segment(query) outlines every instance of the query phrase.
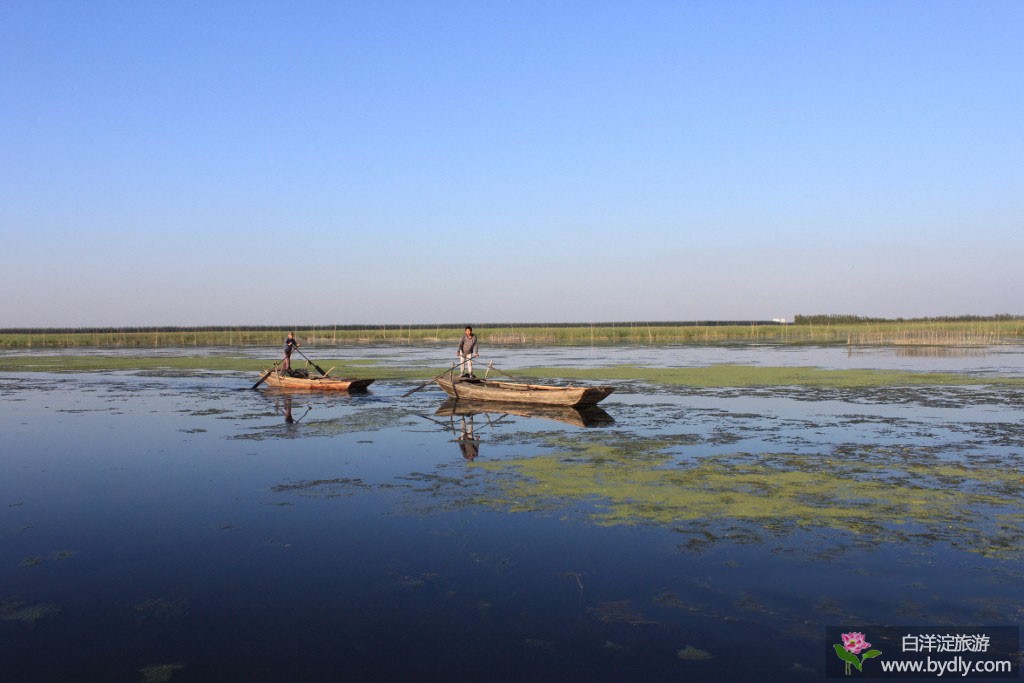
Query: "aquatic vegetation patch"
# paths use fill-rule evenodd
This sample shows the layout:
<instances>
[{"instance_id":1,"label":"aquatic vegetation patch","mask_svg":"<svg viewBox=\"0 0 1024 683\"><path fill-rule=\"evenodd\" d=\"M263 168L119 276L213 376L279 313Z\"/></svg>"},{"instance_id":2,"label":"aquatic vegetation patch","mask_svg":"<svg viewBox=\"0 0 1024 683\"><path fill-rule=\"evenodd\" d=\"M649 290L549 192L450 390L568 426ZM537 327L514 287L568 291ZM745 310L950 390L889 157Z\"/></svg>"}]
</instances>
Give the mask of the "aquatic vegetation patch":
<instances>
[{"instance_id":1,"label":"aquatic vegetation patch","mask_svg":"<svg viewBox=\"0 0 1024 683\"><path fill-rule=\"evenodd\" d=\"M294 424L282 424L278 423L268 426L262 426L247 432L234 435L228 438L243 440L261 440L277 438L307 438L328 437L356 433L378 431L414 423L408 412L398 407L383 407L375 405L369 408L362 408L342 417L326 419L311 419L315 413L315 406L311 409L306 406L295 409L294 413L297 418ZM306 418L306 412L311 412L310 418Z\"/></svg>"},{"instance_id":2,"label":"aquatic vegetation patch","mask_svg":"<svg viewBox=\"0 0 1024 683\"><path fill-rule=\"evenodd\" d=\"M607 651L618 654L630 654L632 651L631 647L606 639L602 647Z\"/></svg>"},{"instance_id":3,"label":"aquatic vegetation patch","mask_svg":"<svg viewBox=\"0 0 1024 683\"><path fill-rule=\"evenodd\" d=\"M332 498L341 496L352 495L356 490L369 488L369 485L359 478L343 478L302 481L286 484L280 484L269 489L276 493L292 493L308 497L319 498Z\"/></svg>"},{"instance_id":4,"label":"aquatic vegetation patch","mask_svg":"<svg viewBox=\"0 0 1024 683\"><path fill-rule=\"evenodd\" d=\"M29 556L23 559L19 564L20 567L33 567L41 565L45 560L50 559L60 561L72 558L77 554L73 551L67 550L52 551L47 557L39 556ZM18 503L8 506L13 507L22 506L22 503Z\"/></svg>"},{"instance_id":5,"label":"aquatic vegetation patch","mask_svg":"<svg viewBox=\"0 0 1024 683\"><path fill-rule=\"evenodd\" d=\"M135 622L142 625L170 623L182 618L187 614L189 607L188 601L183 598L171 600L164 598L152 598L133 606L132 611Z\"/></svg>"},{"instance_id":6,"label":"aquatic vegetation patch","mask_svg":"<svg viewBox=\"0 0 1024 683\"><path fill-rule=\"evenodd\" d=\"M307 424L316 434L326 436L359 432L379 431L400 426L404 424L414 424L413 420L405 410L399 407L387 407L375 405L368 408L362 408L346 416L329 420L318 421Z\"/></svg>"},{"instance_id":7,"label":"aquatic vegetation patch","mask_svg":"<svg viewBox=\"0 0 1024 683\"><path fill-rule=\"evenodd\" d=\"M621 623L633 626L654 625L659 623L649 619L633 607L628 599L620 601L608 601L600 603L596 606L588 609L592 616L603 623Z\"/></svg>"},{"instance_id":8,"label":"aquatic vegetation patch","mask_svg":"<svg viewBox=\"0 0 1024 683\"><path fill-rule=\"evenodd\" d=\"M688 645L677 652L677 657L682 660L689 661L705 661L713 658L713 655L709 652L705 650L699 649L691 645Z\"/></svg>"},{"instance_id":9,"label":"aquatic vegetation patch","mask_svg":"<svg viewBox=\"0 0 1024 683\"><path fill-rule=\"evenodd\" d=\"M435 473L429 473L413 472L408 475L398 477L399 480L414 482L422 485L411 489L417 493L427 492L434 493L440 493L448 490L452 487L462 487L468 485L467 481L465 477L448 477Z\"/></svg>"},{"instance_id":10,"label":"aquatic vegetation patch","mask_svg":"<svg viewBox=\"0 0 1024 683\"><path fill-rule=\"evenodd\" d=\"M552 366L508 369L509 374L524 379L553 381L617 382L620 393L634 393L642 390L643 384L689 387L693 389L779 387L827 388L837 389L848 388L992 386L1024 387L1024 377L979 373L922 372L872 369L828 369L810 366L803 367L720 364L698 367L653 367L625 364L616 364L590 368ZM0 356L0 371L64 373L69 372L134 372L146 376L162 377L199 376L206 372L248 373L239 380L243 385L250 379L256 381L260 372L268 369L277 358L255 359L248 357L218 355L166 356L29 354ZM333 377L373 377L380 380L424 381L444 371L444 367L425 368L417 365L383 364L373 359L314 358L317 364L330 371Z\"/></svg>"},{"instance_id":11,"label":"aquatic vegetation patch","mask_svg":"<svg viewBox=\"0 0 1024 683\"><path fill-rule=\"evenodd\" d=\"M699 604L685 601L676 592L668 590L654 596L653 601L660 606L689 613L704 619L709 619L719 621L739 621L733 614L724 613L720 610L708 604ZM720 605L723 601L719 596L715 596L712 602ZM701 586L702 590L706 593L710 592L707 586Z\"/></svg>"},{"instance_id":12,"label":"aquatic vegetation patch","mask_svg":"<svg viewBox=\"0 0 1024 683\"><path fill-rule=\"evenodd\" d=\"M751 397L770 399L785 399L804 402L840 401L853 404L874 405L914 405L939 408L961 408L967 406L1021 407L1024 403L1024 397L1015 385L989 384L962 384L958 385L898 385L853 387L803 386L702 387L681 385L663 385L663 391L690 396L699 396L716 399Z\"/></svg>"},{"instance_id":13,"label":"aquatic vegetation patch","mask_svg":"<svg viewBox=\"0 0 1024 683\"><path fill-rule=\"evenodd\" d=\"M638 437L628 431L602 431L596 436L585 435L575 436L562 432L549 432L543 440L545 446L550 449L554 449L571 459L573 454L578 454L588 462L597 463L608 461L650 460L663 458L662 451L667 449L695 445L700 442L700 438L692 434L663 434L652 437Z\"/></svg>"},{"instance_id":14,"label":"aquatic vegetation patch","mask_svg":"<svg viewBox=\"0 0 1024 683\"><path fill-rule=\"evenodd\" d=\"M392 590L401 591L413 590L422 588L427 585L427 579L432 577L413 576L398 574L393 577L391 586Z\"/></svg>"},{"instance_id":15,"label":"aquatic vegetation patch","mask_svg":"<svg viewBox=\"0 0 1024 683\"><path fill-rule=\"evenodd\" d=\"M993 445L1020 448L1024 448L1024 424L1017 422L979 423L969 423L965 422L950 426L952 430L971 435L973 439L981 438Z\"/></svg>"},{"instance_id":16,"label":"aquatic vegetation patch","mask_svg":"<svg viewBox=\"0 0 1024 683\"><path fill-rule=\"evenodd\" d=\"M180 411L188 414L192 416L215 416L230 415L232 411L222 408L208 408L204 409L195 410L191 409L185 409Z\"/></svg>"},{"instance_id":17,"label":"aquatic vegetation patch","mask_svg":"<svg viewBox=\"0 0 1024 683\"><path fill-rule=\"evenodd\" d=\"M139 669L139 673L142 674L143 683L165 683L170 680L175 672L186 669L185 664L177 663L166 663L160 664L152 665Z\"/></svg>"},{"instance_id":18,"label":"aquatic vegetation patch","mask_svg":"<svg viewBox=\"0 0 1024 683\"><path fill-rule=\"evenodd\" d=\"M7 621L18 621L28 624L33 624L37 621L59 613L61 609L57 606L49 603L29 604L17 597L11 597L0 601L0 620Z\"/></svg>"},{"instance_id":19,"label":"aquatic vegetation patch","mask_svg":"<svg viewBox=\"0 0 1024 683\"><path fill-rule=\"evenodd\" d=\"M676 609L691 610L692 608L688 605L673 591L665 591L653 597L655 602L664 606Z\"/></svg>"},{"instance_id":20,"label":"aquatic vegetation patch","mask_svg":"<svg viewBox=\"0 0 1024 683\"><path fill-rule=\"evenodd\" d=\"M985 555L1002 556L1017 554L1024 540L1024 522L1017 516L1022 498L1020 463L941 462L931 450L900 447L857 448L848 445L826 453L746 453L680 458L673 450L686 443L686 439L613 437L608 440L584 437L570 443L552 442L553 453L530 457L475 463L475 467L495 474L490 495L485 495L476 502L519 512L582 509L596 523L604 525L654 524L677 527L694 523L738 521L753 525L754 532L778 534L805 527L829 528L879 540L951 543Z\"/></svg>"},{"instance_id":21,"label":"aquatic vegetation patch","mask_svg":"<svg viewBox=\"0 0 1024 683\"><path fill-rule=\"evenodd\" d=\"M543 651L554 652L556 648L554 642L546 640L534 638L525 638L522 642L523 646L530 649Z\"/></svg>"}]
</instances>

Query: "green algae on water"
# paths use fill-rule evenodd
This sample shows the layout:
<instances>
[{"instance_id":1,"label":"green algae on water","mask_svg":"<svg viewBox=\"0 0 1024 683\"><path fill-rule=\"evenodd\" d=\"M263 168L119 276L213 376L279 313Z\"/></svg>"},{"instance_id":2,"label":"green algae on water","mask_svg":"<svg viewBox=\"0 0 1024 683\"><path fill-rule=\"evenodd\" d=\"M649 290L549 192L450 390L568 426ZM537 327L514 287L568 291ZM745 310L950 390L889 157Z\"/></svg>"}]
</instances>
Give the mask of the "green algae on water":
<instances>
[{"instance_id":1,"label":"green algae on water","mask_svg":"<svg viewBox=\"0 0 1024 683\"><path fill-rule=\"evenodd\" d=\"M301 481L273 486L270 490L276 493L290 493L315 498L332 498L351 495L358 489L365 489L369 486L359 478L344 478L324 479Z\"/></svg>"},{"instance_id":2,"label":"green algae on water","mask_svg":"<svg viewBox=\"0 0 1024 683\"><path fill-rule=\"evenodd\" d=\"M398 407L379 408L375 407L355 411L342 417L327 419L312 419L316 412L312 412L309 418L302 420L306 416L296 411L296 415L301 417L291 424L286 423L269 426L265 425L228 437L233 440L245 440L260 441L278 438L291 438L299 434L304 438L332 437L341 435L384 430L413 422L408 412ZM301 409L312 410L312 406L301 406Z\"/></svg>"},{"instance_id":3,"label":"green algae on water","mask_svg":"<svg viewBox=\"0 0 1024 683\"><path fill-rule=\"evenodd\" d=\"M610 601L603 602L587 610L598 620L605 623L620 623L635 626L654 625L658 623L650 620L634 608L628 600Z\"/></svg>"},{"instance_id":4,"label":"green algae on water","mask_svg":"<svg viewBox=\"0 0 1024 683\"><path fill-rule=\"evenodd\" d=\"M143 625L169 623L181 619L187 614L189 607L188 601L183 598L174 599L160 598L151 598L135 605L132 610L136 623Z\"/></svg>"},{"instance_id":5,"label":"green algae on water","mask_svg":"<svg viewBox=\"0 0 1024 683\"><path fill-rule=\"evenodd\" d=\"M712 654L705 650L699 649L691 645L688 645L677 652L677 657L682 660L689 661L705 661L713 658Z\"/></svg>"},{"instance_id":6,"label":"green algae on water","mask_svg":"<svg viewBox=\"0 0 1024 683\"><path fill-rule=\"evenodd\" d=\"M753 525L751 533L775 533L798 528L832 528L869 540L953 543L987 556L1012 556L1024 543L1024 521L1017 515L1022 493L1021 478L1016 468L987 462L972 466L937 465L931 454L881 448L852 451L848 448L817 454L733 454L685 458L672 451L679 449L664 438L611 438L605 437L580 438L570 449L556 441L551 453L524 458L474 463L474 467L495 474L492 491L477 502L517 512L580 508L595 524L606 525L654 524L682 529L715 521L737 520Z\"/></svg>"},{"instance_id":7,"label":"green algae on water","mask_svg":"<svg viewBox=\"0 0 1024 683\"><path fill-rule=\"evenodd\" d=\"M554 383L576 380L608 382L637 381L655 384L700 387L756 387L789 386L851 388L898 386L1024 386L1024 378L972 374L865 369L836 370L813 367L781 367L720 364L704 367L660 368L621 364L590 368L545 367L508 370L511 375ZM86 372L109 371L184 372L225 371L258 373L270 367L274 360L209 355L165 357L118 355L117 356L28 354L0 357L0 372ZM325 368L333 367L331 375L337 377L373 377L377 379L418 381L432 378L445 369L383 365L374 360L317 358L317 364Z\"/></svg>"},{"instance_id":8,"label":"green algae on water","mask_svg":"<svg viewBox=\"0 0 1024 683\"><path fill-rule=\"evenodd\" d=\"M164 664L158 664L149 666L139 669L139 673L143 676L143 683L166 683L171 680L174 672L185 669L185 665L178 663L166 663Z\"/></svg>"},{"instance_id":9,"label":"green algae on water","mask_svg":"<svg viewBox=\"0 0 1024 683\"><path fill-rule=\"evenodd\" d=\"M59 613L61 609L57 606L49 603L39 603L31 605L16 597L0 600L0 620L7 621L18 621L28 624L33 624L37 621Z\"/></svg>"}]
</instances>

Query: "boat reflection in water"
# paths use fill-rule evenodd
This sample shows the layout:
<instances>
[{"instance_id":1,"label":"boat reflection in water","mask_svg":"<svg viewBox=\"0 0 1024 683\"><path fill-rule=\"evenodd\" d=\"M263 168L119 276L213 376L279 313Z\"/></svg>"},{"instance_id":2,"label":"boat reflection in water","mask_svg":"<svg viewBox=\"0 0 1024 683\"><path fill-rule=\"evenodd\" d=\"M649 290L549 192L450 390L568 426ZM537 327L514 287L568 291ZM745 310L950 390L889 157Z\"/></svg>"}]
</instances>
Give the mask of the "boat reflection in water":
<instances>
[{"instance_id":1,"label":"boat reflection in water","mask_svg":"<svg viewBox=\"0 0 1024 683\"><path fill-rule=\"evenodd\" d=\"M442 404L434 415L451 418L484 414L499 419L509 415L531 418L541 418L561 422L572 426L588 428L609 426L615 423L614 419L602 408L595 406L574 407L570 406L535 405L489 401L454 400L450 399Z\"/></svg>"},{"instance_id":2,"label":"boat reflection in water","mask_svg":"<svg viewBox=\"0 0 1024 683\"><path fill-rule=\"evenodd\" d=\"M614 424L614 419L602 409L596 406L577 407L565 406L545 406L487 401L473 401L448 399L437 410L434 416L448 418L446 422L420 413L424 418L441 425L453 432L463 458L472 461L480 454L481 431L495 428L511 416L548 419L583 428L608 426Z\"/></svg>"}]
</instances>

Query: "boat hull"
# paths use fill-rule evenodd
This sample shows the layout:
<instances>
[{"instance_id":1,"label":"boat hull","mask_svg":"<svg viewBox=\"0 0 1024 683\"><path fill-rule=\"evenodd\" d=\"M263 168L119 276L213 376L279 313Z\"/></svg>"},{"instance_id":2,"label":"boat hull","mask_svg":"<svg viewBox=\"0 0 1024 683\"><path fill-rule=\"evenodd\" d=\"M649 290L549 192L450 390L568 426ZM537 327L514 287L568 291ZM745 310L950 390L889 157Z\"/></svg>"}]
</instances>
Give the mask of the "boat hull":
<instances>
[{"instance_id":1,"label":"boat hull","mask_svg":"<svg viewBox=\"0 0 1024 683\"><path fill-rule=\"evenodd\" d=\"M514 383L501 381L474 379L470 380L438 378L436 382L451 398L477 401L491 401L526 404L564 406L582 406L595 405L613 392L616 388L609 386L561 387Z\"/></svg>"},{"instance_id":2,"label":"boat hull","mask_svg":"<svg viewBox=\"0 0 1024 683\"><path fill-rule=\"evenodd\" d=\"M282 374L278 372L273 372L266 378L265 383L272 387L283 389L303 391L318 391L347 392L364 391L375 379L362 379L319 377L298 378Z\"/></svg>"}]
</instances>

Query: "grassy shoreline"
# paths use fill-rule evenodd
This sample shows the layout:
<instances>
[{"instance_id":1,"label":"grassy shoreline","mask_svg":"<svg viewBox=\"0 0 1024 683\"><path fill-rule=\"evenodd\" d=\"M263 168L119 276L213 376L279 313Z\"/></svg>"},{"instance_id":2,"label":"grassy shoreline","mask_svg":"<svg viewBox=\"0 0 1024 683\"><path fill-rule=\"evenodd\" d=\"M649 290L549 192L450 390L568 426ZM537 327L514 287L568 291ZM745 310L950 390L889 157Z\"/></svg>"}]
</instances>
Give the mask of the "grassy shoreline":
<instances>
[{"instance_id":1,"label":"grassy shoreline","mask_svg":"<svg viewBox=\"0 0 1024 683\"><path fill-rule=\"evenodd\" d=\"M908 321L784 324L677 324L629 323L593 325L481 325L475 330L482 341L492 344L534 346L751 343L925 346L978 346L1024 342L1024 318L993 320L957 321ZM279 346L290 329L252 328L201 329L80 331L74 329L0 334L0 348L15 349L82 348L148 348L226 346L230 347ZM381 326L370 327L314 327L293 329L301 340L310 345L366 344L423 345L456 343L462 332L461 326Z\"/></svg>"}]
</instances>

